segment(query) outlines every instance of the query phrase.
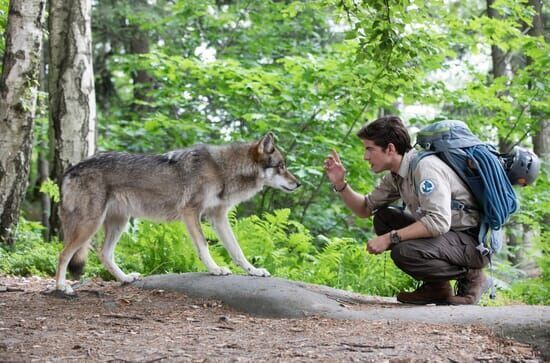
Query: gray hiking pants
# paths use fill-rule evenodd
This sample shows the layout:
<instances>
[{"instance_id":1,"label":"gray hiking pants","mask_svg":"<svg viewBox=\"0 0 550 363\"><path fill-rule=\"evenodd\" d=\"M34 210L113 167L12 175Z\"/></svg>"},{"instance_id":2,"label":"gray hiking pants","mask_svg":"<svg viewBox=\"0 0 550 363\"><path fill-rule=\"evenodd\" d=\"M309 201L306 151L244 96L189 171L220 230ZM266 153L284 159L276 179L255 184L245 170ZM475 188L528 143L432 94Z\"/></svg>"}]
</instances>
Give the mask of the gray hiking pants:
<instances>
[{"instance_id":1,"label":"gray hiking pants","mask_svg":"<svg viewBox=\"0 0 550 363\"><path fill-rule=\"evenodd\" d=\"M482 256L476 248L477 244L477 231L456 232L452 230L438 237L407 240L393 246L391 250L391 256L396 266L417 280L430 282L454 280L463 277L469 269L480 269L488 265L489 261L488 256ZM373 220L375 234L380 235L408 226L416 221L413 217L399 208L391 206L377 210Z\"/></svg>"}]
</instances>

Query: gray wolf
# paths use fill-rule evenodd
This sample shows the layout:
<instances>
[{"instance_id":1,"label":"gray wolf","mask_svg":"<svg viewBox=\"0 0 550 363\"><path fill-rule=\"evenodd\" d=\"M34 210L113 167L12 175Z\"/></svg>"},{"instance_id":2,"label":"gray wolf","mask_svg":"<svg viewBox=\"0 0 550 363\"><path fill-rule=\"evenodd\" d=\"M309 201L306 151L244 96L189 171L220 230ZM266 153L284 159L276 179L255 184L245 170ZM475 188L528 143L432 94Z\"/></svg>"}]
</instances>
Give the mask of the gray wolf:
<instances>
[{"instance_id":1,"label":"gray wolf","mask_svg":"<svg viewBox=\"0 0 550 363\"><path fill-rule=\"evenodd\" d=\"M115 247L130 217L144 218L161 221L180 220L185 223L200 259L210 273L216 275L227 275L231 273L229 269L217 265L210 255L200 224L202 215L209 218L214 229L235 263L253 276L270 276L269 272L262 268L256 268L246 259L231 229L227 216L230 208L252 197L266 185L289 193L299 187L300 183L286 168L283 153L276 147L272 132L257 140L246 143L237 143L218 146L210 145L198 145L157 155L138 155L116 152L99 153L69 168L65 173L62 184L62 200L59 212L66 245L60 255L56 273L56 289L67 294L73 294L72 288L65 281L67 268L77 276L82 272L92 237L102 225L105 231L105 237L99 256L106 269L119 281L129 283L139 278L137 273L125 274L114 262Z\"/></svg>"}]
</instances>

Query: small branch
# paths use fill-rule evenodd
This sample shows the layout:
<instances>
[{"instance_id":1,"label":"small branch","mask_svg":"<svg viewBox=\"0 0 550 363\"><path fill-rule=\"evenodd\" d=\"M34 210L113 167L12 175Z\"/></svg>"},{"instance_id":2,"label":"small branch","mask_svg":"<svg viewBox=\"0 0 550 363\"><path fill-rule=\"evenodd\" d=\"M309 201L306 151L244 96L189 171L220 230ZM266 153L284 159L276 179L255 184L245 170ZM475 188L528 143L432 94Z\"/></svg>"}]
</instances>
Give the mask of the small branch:
<instances>
[{"instance_id":1,"label":"small branch","mask_svg":"<svg viewBox=\"0 0 550 363\"><path fill-rule=\"evenodd\" d=\"M395 345L378 345L376 344L372 345L368 344L350 343L342 342L344 343L339 343L342 345L359 348L363 348L380 349L395 349Z\"/></svg>"},{"instance_id":2,"label":"small branch","mask_svg":"<svg viewBox=\"0 0 550 363\"><path fill-rule=\"evenodd\" d=\"M325 182L326 178L326 173L323 174L317 186L313 191L308 199L304 205L304 209L299 223L303 223L306 214L309 207L312 203L319 190ZM358 117L354 120L352 124L348 130L341 143L345 142L353 130L355 129L356 125L362 117L368 106L368 101L360 112Z\"/></svg>"},{"instance_id":3,"label":"small branch","mask_svg":"<svg viewBox=\"0 0 550 363\"><path fill-rule=\"evenodd\" d=\"M132 316L116 314L102 314L102 316L112 318L123 319L127 319L143 321L144 320L142 317L136 316Z\"/></svg>"}]
</instances>

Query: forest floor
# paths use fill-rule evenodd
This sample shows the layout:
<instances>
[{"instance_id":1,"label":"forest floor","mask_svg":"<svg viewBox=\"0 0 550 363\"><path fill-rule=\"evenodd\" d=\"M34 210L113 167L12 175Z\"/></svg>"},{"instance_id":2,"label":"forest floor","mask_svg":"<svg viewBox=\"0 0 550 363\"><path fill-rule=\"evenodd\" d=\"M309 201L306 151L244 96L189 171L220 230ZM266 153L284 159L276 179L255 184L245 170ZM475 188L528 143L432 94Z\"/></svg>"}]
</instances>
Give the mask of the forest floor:
<instances>
[{"instance_id":1,"label":"forest floor","mask_svg":"<svg viewBox=\"0 0 550 363\"><path fill-rule=\"evenodd\" d=\"M433 324L405 321L338 320L314 317L299 319L271 319L254 317L237 312L214 300L192 299L180 293L157 290L145 290L113 282L91 280L78 289L78 298L72 299L59 298L44 292L53 288L53 279L12 277L0 276L0 361L45 361L182 362L259 362L263 361L332 362L535 362L543 361L539 353L529 345L512 340L497 337L484 327L472 325Z\"/></svg>"}]
</instances>

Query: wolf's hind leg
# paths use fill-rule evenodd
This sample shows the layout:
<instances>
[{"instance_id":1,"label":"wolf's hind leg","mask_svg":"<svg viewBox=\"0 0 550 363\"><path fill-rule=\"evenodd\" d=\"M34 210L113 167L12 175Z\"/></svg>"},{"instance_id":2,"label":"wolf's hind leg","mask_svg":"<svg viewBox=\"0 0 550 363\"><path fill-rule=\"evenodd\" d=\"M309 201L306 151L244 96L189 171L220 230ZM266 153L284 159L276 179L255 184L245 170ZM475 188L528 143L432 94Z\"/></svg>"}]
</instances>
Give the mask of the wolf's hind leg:
<instances>
[{"instance_id":1,"label":"wolf's hind leg","mask_svg":"<svg viewBox=\"0 0 550 363\"><path fill-rule=\"evenodd\" d=\"M65 246L60 255L56 271L56 289L68 294L73 294L74 292L70 286L66 284L66 274L69 263L77 251L83 249L87 249L92 236L96 232L100 225L100 220L91 221L87 223L78 224L74 221L69 221L63 220L64 227L63 230L64 232Z\"/></svg>"},{"instance_id":2,"label":"wolf's hind leg","mask_svg":"<svg viewBox=\"0 0 550 363\"><path fill-rule=\"evenodd\" d=\"M129 217L120 215L107 215L104 222L105 235L105 239L99 255L100 259L107 270L120 282L129 283L133 282L139 279L140 275L139 273L134 273L126 274L116 265L114 258L114 250L128 222Z\"/></svg>"},{"instance_id":3,"label":"wolf's hind leg","mask_svg":"<svg viewBox=\"0 0 550 363\"><path fill-rule=\"evenodd\" d=\"M207 242L203 234L200 224L199 214L192 210L186 210L183 215L183 218L191 238L197 250L200 259L210 273L214 275L228 275L232 272L227 268L218 266L209 253Z\"/></svg>"},{"instance_id":4,"label":"wolf's hind leg","mask_svg":"<svg viewBox=\"0 0 550 363\"><path fill-rule=\"evenodd\" d=\"M235 263L241 267L250 275L267 277L271 275L266 269L254 267L247 259L243 253L241 248L233 233L227 217L227 212L221 209L211 213L211 219L213 227L216 232Z\"/></svg>"}]
</instances>

